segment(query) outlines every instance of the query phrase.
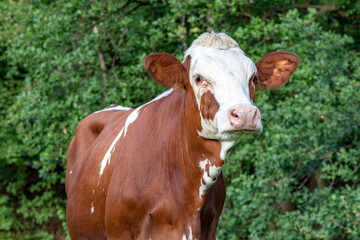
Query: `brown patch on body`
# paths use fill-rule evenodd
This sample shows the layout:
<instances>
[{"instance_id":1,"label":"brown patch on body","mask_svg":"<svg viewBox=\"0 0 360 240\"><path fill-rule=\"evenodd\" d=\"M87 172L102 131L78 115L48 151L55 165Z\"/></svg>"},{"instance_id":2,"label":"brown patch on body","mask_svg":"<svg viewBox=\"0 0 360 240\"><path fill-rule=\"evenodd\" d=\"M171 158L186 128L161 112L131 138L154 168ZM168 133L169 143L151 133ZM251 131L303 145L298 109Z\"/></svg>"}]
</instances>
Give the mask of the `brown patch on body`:
<instances>
[{"instance_id":1,"label":"brown patch on body","mask_svg":"<svg viewBox=\"0 0 360 240\"><path fill-rule=\"evenodd\" d=\"M170 56L160 55L150 59L146 64L155 80L164 85L173 87L174 91L168 96L147 104L145 109L139 111L138 118L127 128L126 140L120 138L111 154L111 162L107 163L103 174L99 176L99 166L112 143L123 127L127 118L135 110L123 111L105 111L89 115L78 125L76 133L69 147L67 163L66 188L68 198L67 205L67 220L69 233L72 238L93 239L149 239L150 235L154 239L181 239L185 232L189 237L188 227L191 227L193 239L215 239L218 220L224 205L225 193L225 186L221 173L217 182L200 197L199 190L204 172L199 166L199 162L207 158L212 166L220 166L225 162L220 158L221 144L217 141L199 137L198 132L201 128L200 111L189 78L190 57L187 58L182 66L174 66L175 62ZM219 107L212 93L208 92L203 96L201 109L205 118L213 119ZM176 69L182 72L169 78L166 76ZM182 80L176 76L183 76Z\"/></svg>"},{"instance_id":2,"label":"brown patch on body","mask_svg":"<svg viewBox=\"0 0 360 240\"><path fill-rule=\"evenodd\" d=\"M220 107L213 94L209 91L208 91L202 95L201 98L200 108L201 114L203 118L208 119L214 120L214 118Z\"/></svg>"}]
</instances>

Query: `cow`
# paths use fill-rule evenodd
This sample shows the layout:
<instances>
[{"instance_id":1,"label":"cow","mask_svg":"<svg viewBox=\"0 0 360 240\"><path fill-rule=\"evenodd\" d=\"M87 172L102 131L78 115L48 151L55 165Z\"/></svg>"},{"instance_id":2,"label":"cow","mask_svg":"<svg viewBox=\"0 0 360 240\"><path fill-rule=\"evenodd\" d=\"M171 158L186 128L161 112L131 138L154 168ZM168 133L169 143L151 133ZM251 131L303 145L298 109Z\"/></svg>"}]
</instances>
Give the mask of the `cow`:
<instances>
[{"instance_id":1,"label":"cow","mask_svg":"<svg viewBox=\"0 0 360 240\"><path fill-rule=\"evenodd\" d=\"M67 206L66 213L68 229L71 239L144 239L148 240L177 239L183 240L206 239L215 239L218 221L223 208L226 192L222 171L227 153L233 146L237 139L247 133L260 133L263 129L259 109L254 106L255 85L267 89L275 88L285 83L293 73L299 64L299 56L288 52L272 52L264 56L255 64L243 52L236 41L226 34L213 32L200 35L186 51L183 63L169 53L157 53L147 56L144 60L144 66L156 82L169 89L151 101L134 109L113 105L89 115L78 124L75 135L68 148L66 177Z\"/></svg>"}]
</instances>

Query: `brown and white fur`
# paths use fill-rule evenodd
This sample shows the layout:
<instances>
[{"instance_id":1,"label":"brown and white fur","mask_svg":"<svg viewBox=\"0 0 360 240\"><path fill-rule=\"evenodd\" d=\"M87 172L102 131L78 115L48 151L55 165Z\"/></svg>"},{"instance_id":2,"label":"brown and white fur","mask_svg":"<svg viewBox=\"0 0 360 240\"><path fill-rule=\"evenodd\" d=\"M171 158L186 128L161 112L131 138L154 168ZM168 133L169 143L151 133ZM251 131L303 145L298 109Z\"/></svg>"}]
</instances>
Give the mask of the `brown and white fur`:
<instances>
[{"instance_id":1,"label":"brown and white fur","mask_svg":"<svg viewBox=\"0 0 360 240\"><path fill-rule=\"evenodd\" d=\"M247 57L232 38L222 33L203 33L186 52L183 63L170 54L160 53L150 55L145 58L144 65L156 82L170 89L155 99L135 109L113 106L89 115L80 122L68 150L66 178L67 204L67 221L70 237L74 239L207 239L215 239L217 225L225 199L225 186L221 170L224 165L227 152L244 131L261 132L262 128L260 111L253 105L256 85L266 88L275 88L286 82L298 66L299 58L294 54L286 52L274 52L266 55L255 64Z\"/></svg>"}]
</instances>

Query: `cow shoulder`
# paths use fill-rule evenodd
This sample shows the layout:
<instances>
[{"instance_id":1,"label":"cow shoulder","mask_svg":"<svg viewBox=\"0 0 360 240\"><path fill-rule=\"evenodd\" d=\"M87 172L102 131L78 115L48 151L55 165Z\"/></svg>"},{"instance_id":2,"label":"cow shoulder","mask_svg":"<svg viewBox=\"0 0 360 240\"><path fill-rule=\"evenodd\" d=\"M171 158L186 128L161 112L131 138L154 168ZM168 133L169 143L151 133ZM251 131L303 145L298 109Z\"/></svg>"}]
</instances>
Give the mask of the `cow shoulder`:
<instances>
[{"instance_id":1,"label":"cow shoulder","mask_svg":"<svg viewBox=\"0 0 360 240\"><path fill-rule=\"evenodd\" d=\"M73 139L70 144L68 151L68 166L74 164L75 159L81 159L81 156L85 156L83 154L90 150L98 137L102 132L107 131L108 135L110 130L112 132L112 127L124 121L124 120L128 115L131 111L115 110L105 109L105 110L93 113L84 118L78 125L76 129L75 135Z\"/></svg>"}]
</instances>

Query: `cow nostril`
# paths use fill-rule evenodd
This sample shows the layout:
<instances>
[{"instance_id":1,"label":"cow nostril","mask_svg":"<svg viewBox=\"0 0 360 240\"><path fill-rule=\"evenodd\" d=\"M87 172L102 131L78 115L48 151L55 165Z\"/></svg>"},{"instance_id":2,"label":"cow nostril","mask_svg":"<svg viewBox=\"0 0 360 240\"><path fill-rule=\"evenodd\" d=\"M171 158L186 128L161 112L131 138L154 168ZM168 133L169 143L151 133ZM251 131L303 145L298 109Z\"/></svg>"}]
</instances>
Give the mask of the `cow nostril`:
<instances>
[{"instance_id":1,"label":"cow nostril","mask_svg":"<svg viewBox=\"0 0 360 240\"><path fill-rule=\"evenodd\" d=\"M255 130L260 120L260 114L259 110L255 107L244 105L246 106L239 106L235 108L230 109L230 111L228 111L228 117L230 121L231 126L233 126L235 130Z\"/></svg>"},{"instance_id":2,"label":"cow nostril","mask_svg":"<svg viewBox=\"0 0 360 240\"><path fill-rule=\"evenodd\" d=\"M234 118L239 118L239 115L235 113L237 112L234 110L232 111L231 112L231 116Z\"/></svg>"}]
</instances>

